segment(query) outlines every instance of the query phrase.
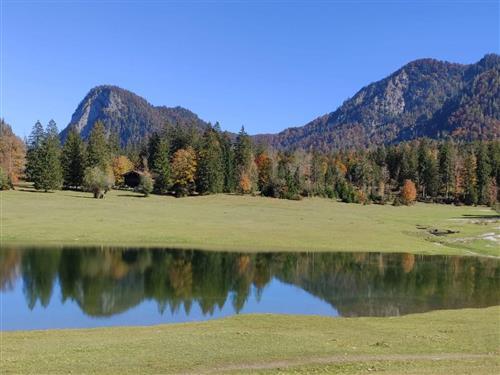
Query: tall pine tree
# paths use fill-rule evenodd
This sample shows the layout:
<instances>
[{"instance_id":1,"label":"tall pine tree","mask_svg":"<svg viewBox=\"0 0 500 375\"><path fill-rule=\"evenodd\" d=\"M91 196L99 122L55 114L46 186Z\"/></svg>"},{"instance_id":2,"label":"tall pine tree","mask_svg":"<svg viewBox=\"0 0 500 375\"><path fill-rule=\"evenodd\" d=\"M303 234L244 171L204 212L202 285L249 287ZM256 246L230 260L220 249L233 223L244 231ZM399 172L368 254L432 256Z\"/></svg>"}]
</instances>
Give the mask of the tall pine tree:
<instances>
[{"instance_id":1,"label":"tall pine tree","mask_svg":"<svg viewBox=\"0 0 500 375\"><path fill-rule=\"evenodd\" d=\"M111 163L111 152L107 140L104 125L101 121L97 121L94 125L90 134L87 147L87 167L91 168L96 166L104 170L108 169Z\"/></svg>"},{"instance_id":2,"label":"tall pine tree","mask_svg":"<svg viewBox=\"0 0 500 375\"><path fill-rule=\"evenodd\" d=\"M85 162L84 145L82 140L76 129L71 129L62 149L61 161L63 173L63 186L66 188L77 188L82 186L85 168Z\"/></svg>"},{"instance_id":3,"label":"tall pine tree","mask_svg":"<svg viewBox=\"0 0 500 375\"><path fill-rule=\"evenodd\" d=\"M148 145L148 166L154 177L154 191L159 194L167 193L171 185L169 154L169 144L166 138L161 136L157 133L154 133L150 138Z\"/></svg>"},{"instance_id":4,"label":"tall pine tree","mask_svg":"<svg viewBox=\"0 0 500 375\"><path fill-rule=\"evenodd\" d=\"M223 152L219 140L219 136L217 130L209 126L205 131L201 140L199 152L197 176L196 184L198 192L203 194L220 193L224 190L224 173Z\"/></svg>"},{"instance_id":5,"label":"tall pine tree","mask_svg":"<svg viewBox=\"0 0 500 375\"><path fill-rule=\"evenodd\" d=\"M37 179L34 180L34 189L47 191L51 190L60 189L62 185L63 179L61 164L61 150L59 136L56 124L52 119L47 126L40 150L40 173Z\"/></svg>"}]
</instances>

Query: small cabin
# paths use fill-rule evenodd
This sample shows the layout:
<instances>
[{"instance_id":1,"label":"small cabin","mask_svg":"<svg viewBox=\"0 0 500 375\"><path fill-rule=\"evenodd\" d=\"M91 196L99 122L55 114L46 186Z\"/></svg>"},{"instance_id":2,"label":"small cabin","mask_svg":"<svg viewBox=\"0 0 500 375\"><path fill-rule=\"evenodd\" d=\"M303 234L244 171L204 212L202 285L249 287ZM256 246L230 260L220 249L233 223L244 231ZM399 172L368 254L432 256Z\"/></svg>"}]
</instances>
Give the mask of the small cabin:
<instances>
[{"instance_id":1,"label":"small cabin","mask_svg":"<svg viewBox=\"0 0 500 375\"><path fill-rule=\"evenodd\" d=\"M131 188L135 188L140 185L141 179L141 178L144 174L143 172L139 171L132 170L122 175L124 179L124 184L129 187Z\"/></svg>"}]
</instances>

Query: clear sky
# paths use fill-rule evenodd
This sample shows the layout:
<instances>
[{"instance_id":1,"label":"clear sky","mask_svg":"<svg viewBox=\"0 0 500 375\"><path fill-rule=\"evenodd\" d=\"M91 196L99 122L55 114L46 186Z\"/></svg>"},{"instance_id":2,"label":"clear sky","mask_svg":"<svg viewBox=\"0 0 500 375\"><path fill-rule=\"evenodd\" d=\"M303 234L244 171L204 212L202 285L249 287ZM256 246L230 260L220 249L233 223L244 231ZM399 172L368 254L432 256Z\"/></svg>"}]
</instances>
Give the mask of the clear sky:
<instances>
[{"instance_id":1,"label":"clear sky","mask_svg":"<svg viewBox=\"0 0 500 375\"><path fill-rule=\"evenodd\" d=\"M53 117L61 130L67 125L78 104L92 87L102 84L118 85L142 96L154 105L181 106L191 109L206 121L219 121L223 129L235 131L244 125L249 133L276 132L290 126L302 125L318 116L332 111L362 87L387 75L411 60L427 57L463 63L474 63L487 53L499 53L499 1L421 0L407 1L155 1L47 1L1 0L1 115L19 136L27 135L36 119L46 123Z\"/></svg>"}]
</instances>

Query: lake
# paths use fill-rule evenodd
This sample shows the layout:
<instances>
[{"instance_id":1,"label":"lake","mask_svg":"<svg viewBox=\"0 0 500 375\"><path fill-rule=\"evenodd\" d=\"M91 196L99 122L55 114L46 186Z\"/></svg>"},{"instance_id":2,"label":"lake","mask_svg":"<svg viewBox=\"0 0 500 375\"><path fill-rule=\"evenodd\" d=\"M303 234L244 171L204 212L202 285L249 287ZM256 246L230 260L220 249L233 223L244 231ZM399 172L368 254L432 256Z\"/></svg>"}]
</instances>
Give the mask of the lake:
<instances>
[{"instance_id":1,"label":"lake","mask_svg":"<svg viewBox=\"0 0 500 375\"><path fill-rule=\"evenodd\" d=\"M101 326L144 325L205 320L246 313L310 314L329 316L395 316L433 310L491 306L500 304L500 260L491 258L370 253L258 253L214 252L191 250L123 248L26 248L2 247L0 251L1 330L97 327Z\"/></svg>"}]
</instances>

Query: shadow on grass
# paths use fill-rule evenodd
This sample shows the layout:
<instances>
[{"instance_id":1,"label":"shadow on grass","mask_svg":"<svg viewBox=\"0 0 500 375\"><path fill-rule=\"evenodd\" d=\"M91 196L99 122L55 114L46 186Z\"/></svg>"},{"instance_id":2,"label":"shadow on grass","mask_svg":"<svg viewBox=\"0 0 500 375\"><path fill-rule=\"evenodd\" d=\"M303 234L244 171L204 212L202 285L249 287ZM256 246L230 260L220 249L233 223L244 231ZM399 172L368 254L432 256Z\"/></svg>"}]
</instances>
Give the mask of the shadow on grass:
<instances>
[{"instance_id":1,"label":"shadow on grass","mask_svg":"<svg viewBox=\"0 0 500 375\"><path fill-rule=\"evenodd\" d=\"M494 213L490 215L485 215L467 214L463 214L461 218L476 219L500 219L500 215Z\"/></svg>"},{"instance_id":2,"label":"shadow on grass","mask_svg":"<svg viewBox=\"0 0 500 375\"><path fill-rule=\"evenodd\" d=\"M97 199L92 196L90 194L89 196L77 195L76 195L68 195L68 197L80 198L89 199Z\"/></svg>"},{"instance_id":3,"label":"shadow on grass","mask_svg":"<svg viewBox=\"0 0 500 375\"><path fill-rule=\"evenodd\" d=\"M140 198L144 198L146 197L142 195L126 194L117 194L118 197L125 197Z\"/></svg>"},{"instance_id":4,"label":"shadow on grass","mask_svg":"<svg viewBox=\"0 0 500 375\"><path fill-rule=\"evenodd\" d=\"M26 189L22 188L20 189L16 189L14 190L22 192L37 193L44 193L42 194L51 193L55 193L52 191L47 191L31 189Z\"/></svg>"}]
</instances>

